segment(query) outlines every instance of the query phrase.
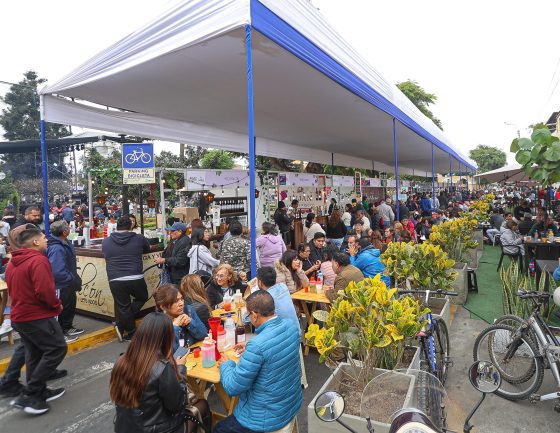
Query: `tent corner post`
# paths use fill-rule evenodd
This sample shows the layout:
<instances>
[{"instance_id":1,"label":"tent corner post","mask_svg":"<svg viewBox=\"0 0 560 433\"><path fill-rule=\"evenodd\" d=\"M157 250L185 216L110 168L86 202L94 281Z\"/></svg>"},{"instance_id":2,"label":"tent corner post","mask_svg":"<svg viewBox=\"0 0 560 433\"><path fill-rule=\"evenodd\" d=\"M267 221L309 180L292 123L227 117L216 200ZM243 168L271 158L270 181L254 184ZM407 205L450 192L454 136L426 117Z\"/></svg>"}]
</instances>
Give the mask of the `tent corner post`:
<instances>
[{"instance_id":1,"label":"tent corner post","mask_svg":"<svg viewBox=\"0 0 560 433\"><path fill-rule=\"evenodd\" d=\"M435 144L431 143L431 151L432 177L432 204L435 203L436 196L435 189L435 164L434 149L434 145Z\"/></svg>"},{"instance_id":2,"label":"tent corner post","mask_svg":"<svg viewBox=\"0 0 560 433\"><path fill-rule=\"evenodd\" d=\"M396 124L396 120L393 116L392 127L393 125L393 146L395 166L395 183L396 191L395 212L397 221L400 221L400 216L399 185L398 162L398 148L397 137Z\"/></svg>"},{"instance_id":3,"label":"tent corner post","mask_svg":"<svg viewBox=\"0 0 560 433\"><path fill-rule=\"evenodd\" d=\"M46 139L45 127L44 112L44 100L43 95L40 95L40 131L41 153L41 168L42 176L43 198L44 223L45 229L45 233L49 234L50 230L49 211L48 180L47 162Z\"/></svg>"},{"instance_id":4,"label":"tent corner post","mask_svg":"<svg viewBox=\"0 0 560 433\"><path fill-rule=\"evenodd\" d=\"M252 48L252 40L251 25L245 25L246 50L247 80L248 125L249 169L249 181L250 185L249 192L249 227L251 247L251 278L256 277L256 216L255 199L256 181L255 177L256 163L256 157L254 125L253 85Z\"/></svg>"}]
</instances>

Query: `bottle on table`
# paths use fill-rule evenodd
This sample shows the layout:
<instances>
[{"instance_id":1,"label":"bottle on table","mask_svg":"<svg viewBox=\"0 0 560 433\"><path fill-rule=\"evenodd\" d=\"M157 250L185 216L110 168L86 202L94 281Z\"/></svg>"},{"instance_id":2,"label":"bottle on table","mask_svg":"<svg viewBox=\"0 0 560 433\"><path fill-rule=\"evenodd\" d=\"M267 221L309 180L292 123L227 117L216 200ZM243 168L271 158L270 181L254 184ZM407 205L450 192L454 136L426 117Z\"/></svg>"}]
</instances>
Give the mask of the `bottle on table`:
<instances>
[{"instance_id":1,"label":"bottle on table","mask_svg":"<svg viewBox=\"0 0 560 433\"><path fill-rule=\"evenodd\" d=\"M224 325L225 331L225 343L224 350L233 348L235 344L236 338L236 326L231 314L229 313Z\"/></svg>"},{"instance_id":2,"label":"bottle on table","mask_svg":"<svg viewBox=\"0 0 560 433\"><path fill-rule=\"evenodd\" d=\"M225 346L226 342L226 332L223 326L220 325L218 328L217 335L217 351L223 354Z\"/></svg>"},{"instance_id":3,"label":"bottle on table","mask_svg":"<svg viewBox=\"0 0 560 433\"><path fill-rule=\"evenodd\" d=\"M241 313L241 309L238 309L237 314L237 325L235 331L235 340L236 344L247 341L246 340L245 331L245 327L242 320L243 317Z\"/></svg>"},{"instance_id":4,"label":"bottle on table","mask_svg":"<svg viewBox=\"0 0 560 433\"><path fill-rule=\"evenodd\" d=\"M547 239L549 243L555 242L554 241L554 235L552 230L548 230Z\"/></svg>"},{"instance_id":5,"label":"bottle on table","mask_svg":"<svg viewBox=\"0 0 560 433\"><path fill-rule=\"evenodd\" d=\"M317 272L316 283L316 289L317 293L322 293L323 279L323 275L321 271L320 270Z\"/></svg>"}]
</instances>

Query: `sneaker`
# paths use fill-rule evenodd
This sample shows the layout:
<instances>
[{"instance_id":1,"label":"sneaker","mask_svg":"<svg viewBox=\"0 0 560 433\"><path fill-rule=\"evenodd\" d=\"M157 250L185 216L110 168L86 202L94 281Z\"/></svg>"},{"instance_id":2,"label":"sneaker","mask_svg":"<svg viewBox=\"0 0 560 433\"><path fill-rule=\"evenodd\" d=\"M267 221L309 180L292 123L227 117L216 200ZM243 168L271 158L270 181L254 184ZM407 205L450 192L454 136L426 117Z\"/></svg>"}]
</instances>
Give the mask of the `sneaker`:
<instances>
[{"instance_id":1,"label":"sneaker","mask_svg":"<svg viewBox=\"0 0 560 433\"><path fill-rule=\"evenodd\" d=\"M68 371L65 369L56 369L55 371L48 376L47 381L51 381L54 380L64 377L68 374Z\"/></svg>"},{"instance_id":2,"label":"sneaker","mask_svg":"<svg viewBox=\"0 0 560 433\"><path fill-rule=\"evenodd\" d=\"M67 344L70 343L74 342L74 341L78 340L79 337L75 336L66 335L65 333L64 338Z\"/></svg>"},{"instance_id":3,"label":"sneaker","mask_svg":"<svg viewBox=\"0 0 560 433\"><path fill-rule=\"evenodd\" d=\"M19 381L17 382L10 383L4 384L5 383L0 384L0 396L5 397L16 397L20 395L24 387Z\"/></svg>"},{"instance_id":4,"label":"sneaker","mask_svg":"<svg viewBox=\"0 0 560 433\"><path fill-rule=\"evenodd\" d=\"M26 394L21 393L16 399L10 402L10 406L11 405L17 408L22 409L24 408L26 404L30 397L25 395Z\"/></svg>"},{"instance_id":5,"label":"sneaker","mask_svg":"<svg viewBox=\"0 0 560 433\"><path fill-rule=\"evenodd\" d=\"M120 343L121 342L123 341L123 336L121 330L119 328L118 324L114 323L113 324L118 339Z\"/></svg>"},{"instance_id":6,"label":"sneaker","mask_svg":"<svg viewBox=\"0 0 560 433\"><path fill-rule=\"evenodd\" d=\"M54 389L46 388L45 389L41 395L42 398L44 398L46 402L54 401L55 400L62 396L65 392L65 388L58 388Z\"/></svg>"},{"instance_id":7,"label":"sneaker","mask_svg":"<svg viewBox=\"0 0 560 433\"><path fill-rule=\"evenodd\" d=\"M45 399L38 397L27 397L27 400L24 405L23 410L25 413L33 415L40 415L48 412L50 408Z\"/></svg>"},{"instance_id":8,"label":"sneaker","mask_svg":"<svg viewBox=\"0 0 560 433\"><path fill-rule=\"evenodd\" d=\"M84 333L85 332L84 329L78 328L71 328L64 331L65 335L74 336L76 336Z\"/></svg>"}]
</instances>

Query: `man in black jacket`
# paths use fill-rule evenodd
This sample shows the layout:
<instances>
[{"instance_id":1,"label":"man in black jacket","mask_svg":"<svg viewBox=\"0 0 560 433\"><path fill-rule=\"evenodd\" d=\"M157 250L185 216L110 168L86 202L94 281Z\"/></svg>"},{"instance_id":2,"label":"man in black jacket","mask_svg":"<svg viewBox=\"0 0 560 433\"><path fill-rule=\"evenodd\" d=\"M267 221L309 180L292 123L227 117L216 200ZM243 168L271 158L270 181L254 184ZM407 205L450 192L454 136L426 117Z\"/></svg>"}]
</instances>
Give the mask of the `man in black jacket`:
<instances>
[{"instance_id":1,"label":"man in black jacket","mask_svg":"<svg viewBox=\"0 0 560 433\"><path fill-rule=\"evenodd\" d=\"M39 228L39 225L42 221L41 213L40 209L36 206L30 206L25 209L24 214L19 216L16 221L11 227L11 230L19 226L27 224L32 224Z\"/></svg>"},{"instance_id":2,"label":"man in black jacket","mask_svg":"<svg viewBox=\"0 0 560 433\"><path fill-rule=\"evenodd\" d=\"M190 238L186 234L186 224L179 222L175 222L170 228L170 233L171 241L163 253L162 257L155 259L156 264L161 265L165 264L168 270L171 274L171 283L179 285L182 278L189 273L190 261L188 254L192 244Z\"/></svg>"},{"instance_id":3,"label":"man in black jacket","mask_svg":"<svg viewBox=\"0 0 560 433\"><path fill-rule=\"evenodd\" d=\"M111 292L115 302L115 313L116 319L115 330L120 341L124 339L130 340L135 330L135 319L148 298L147 284L144 279L142 255L150 252L150 246L146 238L142 235L131 232L132 222L128 216L123 216L117 220L117 230L102 242L102 249L106 262L106 268ZM123 336L125 330L127 335Z\"/></svg>"},{"instance_id":4,"label":"man in black jacket","mask_svg":"<svg viewBox=\"0 0 560 433\"><path fill-rule=\"evenodd\" d=\"M274 221L278 228L286 245L290 245L290 232L292 223L292 219L290 217L287 213L286 204L282 201L278 201L278 207L274 214Z\"/></svg>"},{"instance_id":5,"label":"man in black jacket","mask_svg":"<svg viewBox=\"0 0 560 433\"><path fill-rule=\"evenodd\" d=\"M326 237L324 233L320 232L316 232L314 238L309 242L310 252L309 259L314 265L317 261L322 262L323 260L323 254L325 246Z\"/></svg>"}]
</instances>

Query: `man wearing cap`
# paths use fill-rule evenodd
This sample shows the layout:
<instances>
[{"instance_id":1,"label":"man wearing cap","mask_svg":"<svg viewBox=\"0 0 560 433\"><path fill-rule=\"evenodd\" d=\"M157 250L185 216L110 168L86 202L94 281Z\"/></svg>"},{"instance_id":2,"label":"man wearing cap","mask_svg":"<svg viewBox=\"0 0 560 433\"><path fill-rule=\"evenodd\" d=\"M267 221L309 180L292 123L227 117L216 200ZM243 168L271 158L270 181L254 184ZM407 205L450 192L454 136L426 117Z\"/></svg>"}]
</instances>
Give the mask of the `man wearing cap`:
<instances>
[{"instance_id":1,"label":"man wearing cap","mask_svg":"<svg viewBox=\"0 0 560 433\"><path fill-rule=\"evenodd\" d=\"M156 264L161 265L165 265L171 276L171 283L179 285L182 278L189 273L190 261L188 254L192 244L190 238L186 234L186 224L179 222L175 222L170 228L170 236L171 240L164 251L161 257L156 259Z\"/></svg>"}]
</instances>

